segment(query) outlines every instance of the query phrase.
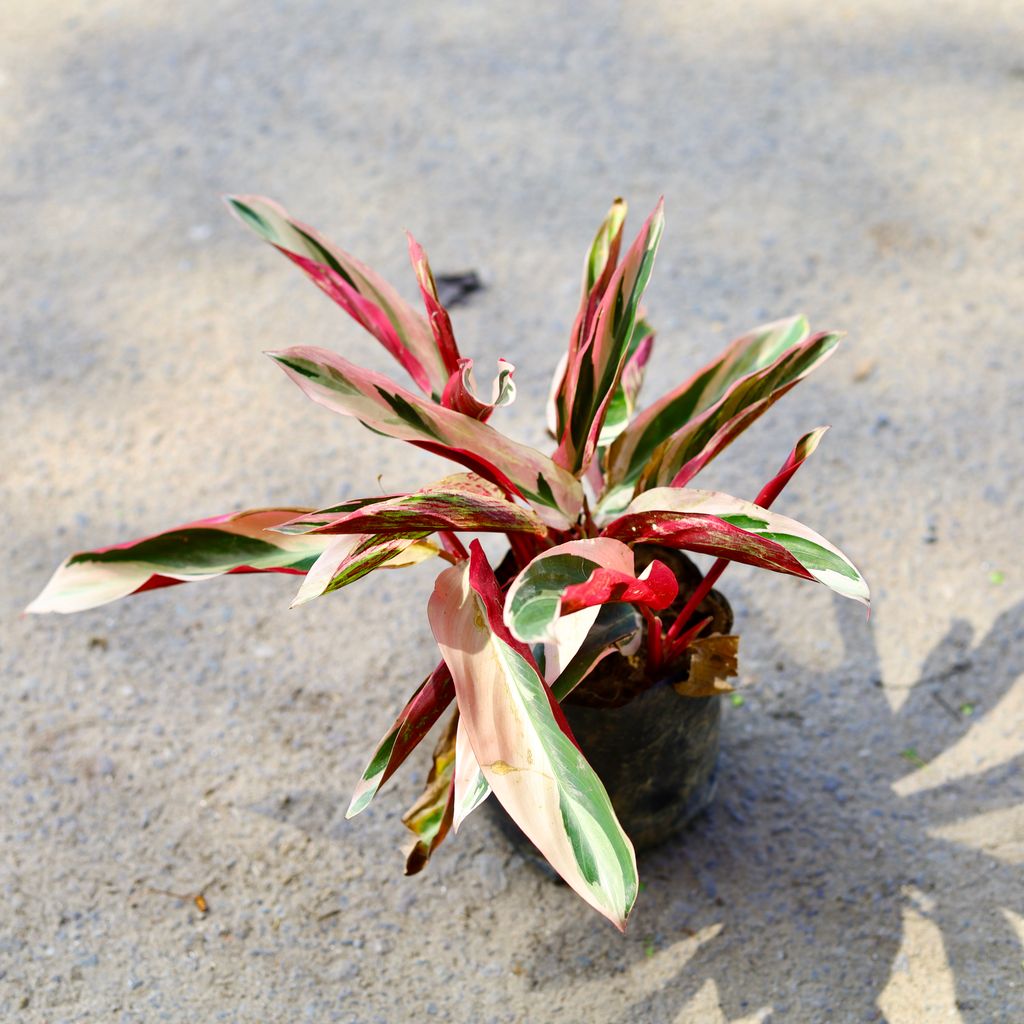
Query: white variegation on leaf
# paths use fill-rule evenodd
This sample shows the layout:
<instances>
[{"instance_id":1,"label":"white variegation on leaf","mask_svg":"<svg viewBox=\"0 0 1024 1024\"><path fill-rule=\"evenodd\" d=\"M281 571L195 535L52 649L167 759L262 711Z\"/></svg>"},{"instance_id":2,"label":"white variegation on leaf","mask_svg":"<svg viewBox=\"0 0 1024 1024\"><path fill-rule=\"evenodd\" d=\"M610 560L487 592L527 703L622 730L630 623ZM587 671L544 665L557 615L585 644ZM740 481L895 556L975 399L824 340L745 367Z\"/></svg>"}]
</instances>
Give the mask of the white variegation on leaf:
<instances>
[{"instance_id":1,"label":"white variegation on leaf","mask_svg":"<svg viewBox=\"0 0 1024 1024\"><path fill-rule=\"evenodd\" d=\"M671 523L671 518L665 513L675 513L681 516L712 517L756 537L779 545L802 567L806 574L841 595L869 605L869 590L863 576L847 556L823 537L797 521L749 502L723 493L696 489L664 487L645 491L631 502L623 518L636 517L639 524L647 516ZM722 557L730 557L727 552L722 552ZM752 558L752 564L761 564Z\"/></svg>"},{"instance_id":2,"label":"white variegation on leaf","mask_svg":"<svg viewBox=\"0 0 1024 1024\"><path fill-rule=\"evenodd\" d=\"M463 821L491 795L491 789L478 763L470 741L464 720L460 717L457 729L455 750L454 805L453 830L457 832Z\"/></svg>"},{"instance_id":3,"label":"white variegation on leaf","mask_svg":"<svg viewBox=\"0 0 1024 1024\"><path fill-rule=\"evenodd\" d=\"M428 606L428 618L455 683L460 715L481 770L505 810L564 880L585 900L622 929L635 899L638 886L634 850L617 820L606 791L569 734L563 718L525 648L515 642L502 623L499 590L478 542L473 543L470 559L440 573Z\"/></svg>"},{"instance_id":4,"label":"white variegation on leaf","mask_svg":"<svg viewBox=\"0 0 1024 1024\"><path fill-rule=\"evenodd\" d=\"M330 536L330 542L306 575L290 607L298 607L324 594L338 590L377 569L401 568L417 564L438 554L440 548L424 539L425 535L406 537L387 535L348 535Z\"/></svg>"}]
</instances>

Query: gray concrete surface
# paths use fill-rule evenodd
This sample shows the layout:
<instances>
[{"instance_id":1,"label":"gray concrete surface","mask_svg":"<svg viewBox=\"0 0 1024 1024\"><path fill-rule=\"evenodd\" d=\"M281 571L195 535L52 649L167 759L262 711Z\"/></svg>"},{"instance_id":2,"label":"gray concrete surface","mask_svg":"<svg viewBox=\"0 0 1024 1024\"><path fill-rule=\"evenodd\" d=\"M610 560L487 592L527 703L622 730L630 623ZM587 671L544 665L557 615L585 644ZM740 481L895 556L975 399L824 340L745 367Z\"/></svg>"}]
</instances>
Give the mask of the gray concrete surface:
<instances>
[{"instance_id":1,"label":"gray concrete surface","mask_svg":"<svg viewBox=\"0 0 1024 1024\"><path fill-rule=\"evenodd\" d=\"M9 545L0 598L0 1018L5 1021L452 1022L849 1022L1017 1024L1024 1020L1024 731L1021 423L1024 11L1018 2L676 2L557 4L5 0L0 48L0 324L0 492ZM432 660L424 609L432 567L384 575L292 613L288 578L230 580L164 591L74 618L18 618L62 555L221 511L278 502L310 504L429 480L442 465L308 405L260 351L298 341L334 345L379 368L387 359L303 279L229 220L217 196L232 189L273 195L412 291L401 229L414 229L438 268L479 267L491 285L455 318L464 348L489 365L499 353L517 362L521 398L504 419L517 436L540 442L544 390L573 313L581 251L612 196L626 194L637 218L664 192L669 222L648 304L661 335L652 381L674 382L743 328L797 310L850 334L847 348L705 475L705 485L751 495L803 429L830 421L827 443L779 503L851 552L878 596L872 624L819 589L737 568L724 578L741 625L744 705L728 709L719 800L688 836L642 863L645 888L625 938L516 857L485 818L471 821L420 879L402 879L399 814L417 790L420 768L406 772L360 821L344 821L346 800L371 744ZM185 898L200 890L209 902L205 917Z\"/></svg>"}]
</instances>

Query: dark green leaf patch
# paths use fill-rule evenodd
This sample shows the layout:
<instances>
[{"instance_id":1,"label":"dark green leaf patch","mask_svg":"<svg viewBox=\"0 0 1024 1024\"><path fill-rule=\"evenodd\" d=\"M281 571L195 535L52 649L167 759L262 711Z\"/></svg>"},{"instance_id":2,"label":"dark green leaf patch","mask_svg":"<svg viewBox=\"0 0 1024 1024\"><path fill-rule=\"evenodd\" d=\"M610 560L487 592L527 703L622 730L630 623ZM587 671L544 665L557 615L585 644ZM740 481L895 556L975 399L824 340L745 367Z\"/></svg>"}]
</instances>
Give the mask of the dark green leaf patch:
<instances>
[{"instance_id":1,"label":"dark green leaf patch","mask_svg":"<svg viewBox=\"0 0 1024 1024\"><path fill-rule=\"evenodd\" d=\"M177 573L219 572L228 568L250 565L257 567L261 564L287 565L305 560L306 555L290 555L278 547L265 541L215 529L200 527L173 531L141 541L130 546L102 552L86 552L72 556L67 564L140 562L148 564L158 571Z\"/></svg>"},{"instance_id":2,"label":"dark green leaf patch","mask_svg":"<svg viewBox=\"0 0 1024 1024\"><path fill-rule=\"evenodd\" d=\"M402 421L416 430L427 435L442 444L447 445L447 441L434 427L415 407L399 394L391 393L376 385L377 392Z\"/></svg>"}]
</instances>

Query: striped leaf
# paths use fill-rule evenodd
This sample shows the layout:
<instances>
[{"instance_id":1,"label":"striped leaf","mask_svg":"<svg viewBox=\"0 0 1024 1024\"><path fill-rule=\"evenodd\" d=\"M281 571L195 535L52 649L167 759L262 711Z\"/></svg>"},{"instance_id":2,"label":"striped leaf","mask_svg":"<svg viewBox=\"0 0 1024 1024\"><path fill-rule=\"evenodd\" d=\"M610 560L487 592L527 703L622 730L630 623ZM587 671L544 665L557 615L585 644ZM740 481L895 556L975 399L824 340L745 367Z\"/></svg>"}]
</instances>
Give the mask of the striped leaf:
<instances>
[{"instance_id":1,"label":"striped leaf","mask_svg":"<svg viewBox=\"0 0 1024 1024\"><path fill-rule=\"evenodd\" d=\"M435 342L449 377L456 374L460 365L460 357L449 315L440 300L435 280L425 253L411 233L407 232L408 249L410 258L417 280Z\"/></svg>"},{"instance_id":2,"label":"striped leaf","mask_svg":"<svg viewBox=\"0 0 1024 1024\"><path fill-rule=\"evenodd\" d=\"M325 349L302 346L270 354L310 399L340 414L353 416L378 433L403 439L460 463L507 490L513 490L532 504L547 525L563 529L577 518L582 505L582 490L576 478L536 450L514 441L484 423L416 396L381 374L360 368Z\"/></svg>"},{"instance_id":3,"label":"striped leaf","mask_svg":"<svg viewBox=\"0 0 1024 1024\"><path fill-rule=\"evenodd\" d=\"M839 335L820 335L808 340L809 329L805 317L799 316L760 327L733 341L723 353L691 378L653 403L625 428L609 449L606 461L607 490L599 505L604 515L623 510L642 476L657 479L641 487L668 483L685 467L693 474L783 394L826 358L839 340Z\"/></svg>"},{"instance_id":4,"label":"striped leaf","mask_svg":"<svg viewBox=\"0 0 1024 1024\"><path fill-rule=\"evenodd\" d=\"M722 493L682 488L655 488L640 495L631 503L626 513L605 528L602 535L630 543L649 541L684 550L699 552L821 582L837 593L868 605L869 594L866 582L848 557L819 535L796 521L749 502Z\"/></svg>"},{"instance_id":5,"label":"striped leaf","mask_svg":"<svg viewBox=\"0 0 1024 1024\"><path fill-rule=\"evenodd\" d=\"M417 689L389 730L378 744L353 794L345 817L350 819L365 809L379 790L389 779L426 735L454 699L455 693L450 673L443 660Z\"/></svg>"},{"instance_id":6,"label":"striped leaf","mask_svg":"<svg viewBox=\"0 0 1024 1024\"><path fill-rule=\"evenodd\" d=\"M440 548L424 539L430 531L422 531L405 535L379 534L347 534L339 536L307 534L301 536L320 538L328 541L322 553L309 569L291 606L295 608L325 594L336 591L362 578L377 569L400 568L417 564L438 554Z\"/></svg>"},{"instance_id":7,"label":"striped leaf","mask_svg":"<svg viewBox=\"0 0 1024 1024\"><path fill-rule=\"evenodd\" d=\"M566 420L554 460L577 474L584 471L593 457L605 416L623 370L638 317L639 304L649 279L663 228L663 203L659 202L608 283L586 335L581 338L578 351L570 353L564 387L564 410Z\"/></svg>"},{"instance_id":8,"label":"striped leaf","mask_svg":"<svg viewBox=\"0 0 1024 1024\"><path fill-rule=\"evenodd\" d=\"M616 818L605 789L581 753L556 702L545 685L527 648L513 638L502 621L500 589L478 541L472 542L470 559L441 572L427 608L431 626L454 680L460 715L481 770L505 810L554 868L582 898L622 929L638 892L634 851Z\"/></svg>"},{"instance_id":9,"label":"striped leaf","mask_svg":"<svg viewBox=\"0 0 1024 1024\"><path fill-rule=\"evenodd\" d=\"M298 265L314 283L370 333L396 358L425 393L439 399L450 376L457 368L457 354L441 348L429 323L403 299L394 288L368 267L289 215L281 206L265 198L256 196L228 196L229 207L240 221Z\"/></svg>"},{"instance_id":10,"label":"striped leaf","mask_svg":"<svg viewBox=\"0 0 1024 1024\"><path fill-rule=\"evenodd\" d=\"M634 572L634 554L627 545L609 536L569 542L550 548L532 560L518 575L509 588L505 603L505 621L513 636L525 643L553 643L559 638L555 630L560 618L589 608L593 613L587 628L597 618L597 606L625 602L646 605L657 611L670 606L678 591L678 585L674 575L664 564L655 560L637 577Z\"/></svg>"},{"instance_id":11,"label":"striped leaf","mask_svg":"<svg viewBox=\"0 0 1024 1024\"><path fill-rule=\"evenodd\" d=\"M585 257L580 305L571 331L568 351L559 362L553 378L547 413L549 428L556 441L561 438L566 428L566 367L574 360L583 342L590 334L599 305L618 262L623 227L627 212L627 203L621 198L616 198L599 228Z\"/></svg>"},{"instance_id":12,"label":"striped leaf","mask_svg":"<svg viewBox=\"0 0 1024 1024\"><path fill-rule=\"evenodd\" d=\"M831 354L842 336L838 334L822 334L813 337L784 355L771 368L737 382L723 399L705 415L673 435L643 471L637 486L642 490L655 486L683 487L708 463L779 399Z\"/></svg>"},{"instance_id":13,"label":"striped leaf","mask_svg":"<svg viewBox=\"0 0 1024 1024\"><path fill-rule=\"evenodd\" d=\"M496 486L474 474L457 474L445 478L412 494L388 496L376 501L349 501L298 517L282 526L281 531L289 533L348 534L352 533L407 534L418 531L461 530L480 532L527 532L544 537L547 529L532 510L509 501Z\"/></svg>"},{"instance_id":14,"label":"striped leaf","mask_svg":"<svg viewBox=\"0 0 1024 1024\"><path fill-rule=\"evenodd\" d=\"M269 572L305 574L329 544L331 538L285 536L274 531L276 527L308 509L284 508L253 510L228 514L183 525L142 539L72 555L62 563L41 594L28 606L27 612L74 612L96 607L132 594L181 583L207 579L226 574Z\"/></svg>"},{"instance_id":15,"label":"striped leaf","mask_svg":"<svg viewBox=\"0 0 1024 1024\"><path fill-rule=\"evenodd\" d=\"M598 448L607 448L625 428L634 415L639 394L643 383L646 367L652 353L655 336L649 324L643 320L638 320L630 341L626 359L621 377L608 406L598 439Z\"/></svg>"}]
</instances>

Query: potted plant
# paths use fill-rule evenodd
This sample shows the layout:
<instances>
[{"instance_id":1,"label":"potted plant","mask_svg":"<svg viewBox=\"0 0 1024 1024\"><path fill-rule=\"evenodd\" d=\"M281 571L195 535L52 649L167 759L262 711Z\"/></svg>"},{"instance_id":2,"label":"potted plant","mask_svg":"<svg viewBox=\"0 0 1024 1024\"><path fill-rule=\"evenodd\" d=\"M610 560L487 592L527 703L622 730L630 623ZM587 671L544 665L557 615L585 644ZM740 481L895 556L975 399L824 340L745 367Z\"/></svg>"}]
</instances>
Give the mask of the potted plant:
<instances>
[{"instance_id":1,"label":"potted plant","mask_svg":"<svg viewBox=\"0 0 1024 1024\"><path fill-rule=\"evenodd\" d=\"M657 797L636 819L646 842L676 827L708 799L717 744L718 697L736 666L729 608L711 588L729 561L740 561L820 583L867 604L868 587L849 559L815 532L768 508L820 440L824 428L806 434L753 502L690 486L701 469L788 390L830 355L840 338L834 333L811 334L802 316L767 325L737 339L698 373L637 413L637 398L655 338L639 308L663 230L662 204L650 215L620 261L626 204L616 199L586 254L581 302L550 394L548 420L557 447L550 458L491 427L491 415L514 399L513 366L501 360L489 400L476 392L470 359L462 357L424 252L410 235L409 250L427 315L418 312L373 271L261 197L232 197L227 201L239 219L300 267L320 288L381 342L412 378L416 391L321 348L301 346L268 353L312 401L459 464L464 469L411 493L346 500L324 509L274 508L229 513L125 544L76 554L64 561L29 611L74 612L147 590L227 574L279 571L302 576L295 605L339 589L378 569L403 567L434 557L443 563L426 612L442 656L377 746L351 800L348 816L359 814L451 705L456 710L437 744L426 790L404 819L415 837L406 872L420 870L441 840L492 793L511 819L576 893L622 929L639 889L634 848L613 806L629 818L631 798L617 777L610 797L600 773L656 783ZM604 746L602 771L590 766L568 722L597 720L593 749ZM509 550L494 563L467 533L503 533ZM651 703L645 718L601 717L600 705L627 710ZM682 551L699 552L719 559L703 578Z\"/></svg>"}]
</instances>

